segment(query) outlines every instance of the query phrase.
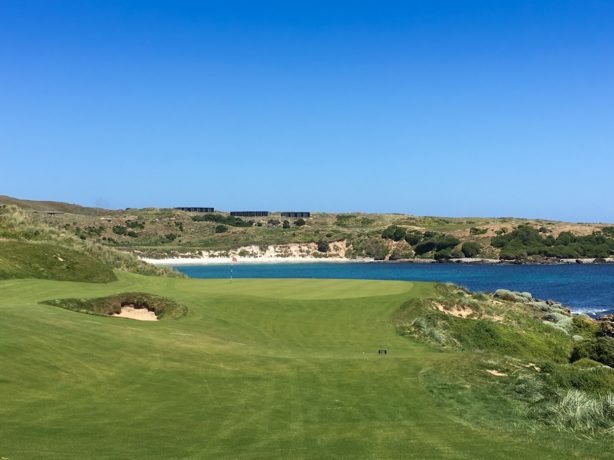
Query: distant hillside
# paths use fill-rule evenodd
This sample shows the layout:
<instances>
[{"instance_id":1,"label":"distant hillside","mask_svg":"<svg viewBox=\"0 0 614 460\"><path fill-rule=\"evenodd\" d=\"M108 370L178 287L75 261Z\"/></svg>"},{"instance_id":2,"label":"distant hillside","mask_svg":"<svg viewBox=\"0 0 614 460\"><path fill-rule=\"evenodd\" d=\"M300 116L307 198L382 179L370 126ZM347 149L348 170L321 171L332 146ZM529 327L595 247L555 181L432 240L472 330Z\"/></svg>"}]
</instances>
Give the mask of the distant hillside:
<instances>
[{"instance_id":1,"label":"distant hillside","mask_svg":"<svg viewBox=\"0 0 614 460\"><path fill-rule=\"evenodd\" d=\"M225 212L203 213L151 208L109 211L66 204L12 199L4 197L5 201L15 203L34 221L69 233L83 241L92 242L153 258L209 254L215 256L226 256L231 252L248 257L273 251L282 257L298 252L303 256L355 258L365 257L380 260L443 260L464 258L543 261L557 259L606 259L614 255L614 227L606 224L569 223L537 219L499 218L454 218L390 214L340 213L312 213L310 218L287 218L273 211L266 217L234 217Z\"/></svg>"},{"instance_id":2,"label":"distant hillside","mask_svg":"<svg viewBox=\"0 0 614 460\"><path fill-rule=\"evenodd\" d=\"M66 229L50 226L36 219L37 213L12 205L1 204L0 209L0 279L15 278L35 278L74 281L99 282L108 282L116 279L113 269L121 270L148 275L171 275L176 273L144 263L131 254L90 241L85 241Z\"/></svg>"},{"instance_id":3,"label":"distant hillside","mask_svg":"<svg viewBox=\"0 0 614 460\"><path fill-rule=\"evenodd\" d=\"M24 200L2 195L0 195L0 204L17 206L23 209L40 212L48 212L67 213L85 215L96 216L109 214L111 211L100 208L83 207L79 205L61 202L49 201L44 201Z\"/></svg>"}]
</instances>

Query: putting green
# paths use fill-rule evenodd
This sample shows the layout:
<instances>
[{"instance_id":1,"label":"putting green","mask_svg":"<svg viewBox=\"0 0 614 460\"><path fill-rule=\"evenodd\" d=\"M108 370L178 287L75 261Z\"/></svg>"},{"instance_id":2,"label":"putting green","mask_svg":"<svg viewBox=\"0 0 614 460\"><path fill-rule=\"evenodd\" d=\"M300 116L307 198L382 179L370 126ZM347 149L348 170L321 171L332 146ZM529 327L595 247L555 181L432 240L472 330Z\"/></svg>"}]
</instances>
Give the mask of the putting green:
<instances>
[{"instance_id":1,"label":"putting green","mask_svg":"<svg viewBox=\"0 0 614 460\"><path fill-rule=\"evenodd\" d=\"M0 281L0 457L11 459L48 458L421 458L612 458L611 444L545 430L529 433L510 424L468 423L450 411L425 388L422 377L431 370L451 368L462 358L459 353L437 351L398 335L391 318L402 303L411 298L431 295L433 286L427 283L342 280L197 280L157 278L117 273L119 281L107 284L72 283L37 280ZM145 322L83 314L37 303L41 300L72 297L97 297L128 291L148 292L172 298L190 308L186 317L176 320ZM386 357L376 355L382 345L390 350Z\"/></svg>"}]
</instances>

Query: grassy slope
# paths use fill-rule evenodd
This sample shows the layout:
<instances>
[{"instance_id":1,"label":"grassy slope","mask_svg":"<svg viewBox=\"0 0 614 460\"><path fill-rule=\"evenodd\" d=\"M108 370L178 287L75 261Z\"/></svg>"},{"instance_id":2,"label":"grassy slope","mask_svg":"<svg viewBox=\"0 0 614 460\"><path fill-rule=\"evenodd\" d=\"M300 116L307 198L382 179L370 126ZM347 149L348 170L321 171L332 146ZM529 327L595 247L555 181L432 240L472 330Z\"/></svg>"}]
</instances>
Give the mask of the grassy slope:
<instances>
[{"instance_id":1,"label":"grassy slope","mask_svg":"<svg viewBox=\"0 0 614 460\"><path fill-rule=\"evenodd\" d=\"M24 200L2 195L0 195L0 204L10 205L14 205L34 211L43 212L55 212L79 214L96 216L99 215L106 215L110 212L101 208L84 207L79 205L61 202L49 201Z\"/></svg>"},{"instance_id":2,"label":"grassy slope","mask_svg":"<svg viewBox=\"0 0 614 460\"><path fill-rule=\"evenodd\" d=\"M37 214L32 214L16 206L0 204L0 278L35 278L78 281L105 282L116 280L112 268L148 275L180 276L176 272L147 264L130 254L90 241L85 241L62 228L45 224L36 218Z\"/></svg>"},{"instance_id":3,"label":"grassy slope","mask_svg":"<svg viewBox=\"0 0 614 460\"><path fill-rule=\"evenodd\" d=\"M82 252L56 244L48 243L33 243L21 241L0 241L0 279L15 278L36 278L69 281L109 282L117 279L112 270L106 265L94 258Z\"/></svg>"},{"instance_id":4,"label":"grassy slope","mask_svg":"<svg viewBox=\"0 0 614 460\"><path fill-rule=\"evenodd\" d=\"M10 458L340 458L612 458L612 444L548 431L529 433L490 413L493 424L469 423L440 403L422 384L433 370L454 373L468 355L451 351L441 352L398 335L391 317L409 298L432 295L431 284L345 280L196 280L146 277L118 272L120 281L104 285L33 280L0 281L0 456ZM127 291L141 291L163 295L188 306L189 314L181 320L150 323L85 315L39 304L40 300L65 297L96 297ZM374 352L382 345L390 350L388 357L380 357Z\"/></svg>"}]
</instances>

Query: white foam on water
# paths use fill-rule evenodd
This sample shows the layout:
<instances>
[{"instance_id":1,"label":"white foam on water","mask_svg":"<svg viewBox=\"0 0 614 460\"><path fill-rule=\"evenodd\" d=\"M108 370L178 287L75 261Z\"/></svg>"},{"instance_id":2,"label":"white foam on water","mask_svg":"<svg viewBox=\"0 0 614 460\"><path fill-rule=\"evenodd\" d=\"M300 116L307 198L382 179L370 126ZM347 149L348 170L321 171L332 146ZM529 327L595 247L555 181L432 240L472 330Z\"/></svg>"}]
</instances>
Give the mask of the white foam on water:
<instances>
[{"instance_id":1,"label":"white foam on water","mask_svg":"<svg viewBox=\"0 0 614 460\"><path fill-rule=\"evenodd\" d=\"M603 307L580 307L578 308L573 308L571 309L573 313L587 314L588 315L594 316L607 312L614 310L614 308L610 307L611 308Z\"/></svg>"}]
</instances>

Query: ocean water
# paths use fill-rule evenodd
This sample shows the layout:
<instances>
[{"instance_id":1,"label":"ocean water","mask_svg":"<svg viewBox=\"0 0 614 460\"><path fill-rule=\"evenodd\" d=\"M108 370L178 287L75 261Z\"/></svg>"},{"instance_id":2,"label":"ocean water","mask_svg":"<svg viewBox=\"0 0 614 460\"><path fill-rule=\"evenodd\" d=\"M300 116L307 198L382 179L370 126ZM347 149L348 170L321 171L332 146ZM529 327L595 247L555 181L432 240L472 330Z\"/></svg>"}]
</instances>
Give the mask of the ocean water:
<instances>
[{"instance_id":1,"label":"ocean water","mask_svg":"<svg viewBox=\"0 0 614 460\"><path fill-rule=\"evenodd\" d=\"M494 265L438 264L377 263L320 263L242 264L229 265L181 266L174 267L192 278L229 278L231 274L235 278L305 278L403 280L451 282L461 285L473 291L491 292L500 288L531 292L536 298L556 300L570 307L575 311L595 315L614 313L614 264L604 265L575 264L563 265Z\"/></svg>"}]
</instances>

